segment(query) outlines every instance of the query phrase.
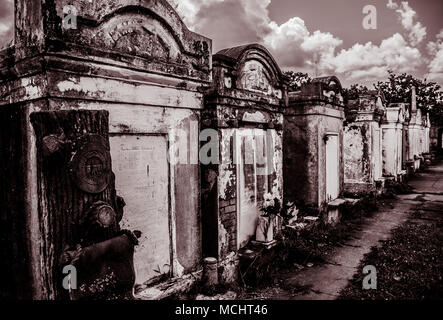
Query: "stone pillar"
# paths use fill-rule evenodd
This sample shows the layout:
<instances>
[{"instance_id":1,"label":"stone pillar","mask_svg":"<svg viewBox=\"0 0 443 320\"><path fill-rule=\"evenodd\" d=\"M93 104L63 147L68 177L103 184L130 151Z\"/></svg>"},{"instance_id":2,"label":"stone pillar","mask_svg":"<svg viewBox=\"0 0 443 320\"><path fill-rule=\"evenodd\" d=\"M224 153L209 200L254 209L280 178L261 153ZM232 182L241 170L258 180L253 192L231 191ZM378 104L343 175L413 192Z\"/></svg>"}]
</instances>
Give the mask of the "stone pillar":
<instances>
[{"instance_id":1,"label":"stone pillar","mask_svg":"<svg viewBox=\"0 0 443 320\"><path fill-rule=\"evenodd\" d=\"M411 108L412 112L418 111L417 110L417 104L416 91L416 87L414 87L416 86L412 87L412 91L411 104Z\"/></svg>"}]
</instances>

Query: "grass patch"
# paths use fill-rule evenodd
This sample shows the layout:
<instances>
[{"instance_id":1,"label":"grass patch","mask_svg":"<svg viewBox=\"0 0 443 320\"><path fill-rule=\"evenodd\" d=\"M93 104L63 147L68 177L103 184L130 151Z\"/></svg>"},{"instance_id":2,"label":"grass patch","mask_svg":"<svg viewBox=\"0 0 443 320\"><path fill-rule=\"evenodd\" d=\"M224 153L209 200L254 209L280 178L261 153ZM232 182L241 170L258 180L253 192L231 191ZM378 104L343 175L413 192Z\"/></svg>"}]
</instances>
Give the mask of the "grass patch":
<instances>
[{"instance_id":1,"label":"grass patch","mask_svg":"<svg viewBox=\"0 0 443 320\"><path fill-rule=\"evenodd\" d=\"M429 225L418 225L410 221L404 225L394 230L391 240L383 241L383 246L373 248L370 253L366 255L359 267L359 271L348 286L340 293L340 299L345 300L434 300L443 298L443 221ZM377 290L362 290L363 277L362 270L365 265L374 265L377 270Z\"/></svg>"}]
</instances>

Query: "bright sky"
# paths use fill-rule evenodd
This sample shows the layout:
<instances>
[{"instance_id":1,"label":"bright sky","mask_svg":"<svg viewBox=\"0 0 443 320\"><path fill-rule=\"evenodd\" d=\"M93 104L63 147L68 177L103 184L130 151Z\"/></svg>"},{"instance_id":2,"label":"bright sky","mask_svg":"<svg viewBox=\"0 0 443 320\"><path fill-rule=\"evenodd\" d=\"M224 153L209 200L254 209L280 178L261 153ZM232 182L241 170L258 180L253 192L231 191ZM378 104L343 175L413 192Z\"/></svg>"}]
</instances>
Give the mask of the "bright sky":
<instances>
[{"instance_id":1,"label":"bright sky","mask_svg":"<svg viewBox=\"0 0 443 320\"><path fill-rule=\"evenodd\" d=\"M213 39L214 51L241 44L256 42L264 44L272 53L283 69L290 69L320 76L333 74L337 75L345 86L355 83L370 85L374 82L387 79L387 70L411 73L419 77L438 82L443 86L443 0L410 0L406 1L390 0L169 0L176 3L178 11L190 29ZM12 36L13 0L0 0L0 46L6 44ZM366 5L374 5L377 11L377 30L364 30L362 23L365 16L362 11Z\"/></svg>"}]
</instances>

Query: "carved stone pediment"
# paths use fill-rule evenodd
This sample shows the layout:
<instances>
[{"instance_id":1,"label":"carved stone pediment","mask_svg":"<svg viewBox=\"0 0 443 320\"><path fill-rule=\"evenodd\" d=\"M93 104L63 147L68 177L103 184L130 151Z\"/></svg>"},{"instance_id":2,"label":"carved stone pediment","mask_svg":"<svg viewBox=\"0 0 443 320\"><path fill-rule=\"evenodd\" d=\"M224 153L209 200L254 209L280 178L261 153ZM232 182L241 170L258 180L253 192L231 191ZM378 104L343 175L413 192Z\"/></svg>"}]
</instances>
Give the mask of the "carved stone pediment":
<instances>
[{"instance_id":1,"label":"carved stone pediment","mask_svg":"<svg viewBox=\"0 0 443 320\"><path fill-rule=\"evenodd\" d=\"M269 99L262 96L265 95L273 99L275 98L279 100L286 97L287 88L286 80L274 59L266 48L258 44L249 44L241 46L224 49L220 51L213 56L215 81L221 87L243 91L248 95L259 97L259 99ZM219 78L218 74L222 75Z\"/></svg>"},{"instance_id":2,"label":"carved stone pediment","mask_svg":"<svg viewBox=\"0 0 443 320\"><path fill-rule=\"evenodd\" d=\"M61 0L53 4L57 7L52 13L54 22L53 32L49 34L50 48L55 52L71 52L71 56L83 56L94 61L98 59L107 62L115 62L120 65L146 72L153 72L210 81L212 41L208 38L190 31L183 22L177 13L166 0L96 0L92 1L84 0L78 0L71 6L77 8L76 23L74 28L71 15L67 15L63 8L73 1ZM47 0L52 3L56 0Z\"/></svg>"},{"instance_id":3,"label":"carved stone pediment","mask_svg":"<svg viewBox=\"0 0 443 320\"><path fill-rule=\"evenodd\" d=\"M259 91L271 95L273 92L273 88L270 82L269 77L264 66L260 62L256 60L248 60L245 64L241 72L239 80L240 88L253 91Z\"/></svg>"},{"instance_id":4,"label":"carved stone pediment","mask_svg":"<svg viewBox=\"0 0 443 320\"><path fill-rule=\"evenodd\" d=\"M152 33L145 29L142 31L138 30L130 29L118 35L115 40L114 47L115 50L132 54L134 53L143 57L152 58L161 58L165 60L169 61L170 57L170 49L159 36Z\"/></svg>"},{"instance_id":5,"label":"carved stone pediment","mask_svg":"<svg viewBox=\"0 0 443 320\"><path fill-rule=\"evenodd\" d=\"M322 77L313 79L310 83L303 84L301 89L302 95L304 99L313 99L315 98L325 100L332 103L336 104L343 105L344 100L342 92L343 92L341 84L337 77L333 76ZM360 104L360 101L357 103Z\"/></svg>"},{"instance_id":6,"label":"carved stone pediment","mask_svg":"<svg viewBox=\"0 0 443 320\"><path fill-rule=\"evenodd\" d=\"M123 14L114 17L100 25L98 28L85 28L82 32L81 37L81 41L85 43L98 48L111 50L126 54L134 55L150 59L158 59L168 62L181 63L180 46L170 33L159 21L145 15Z\"/></svg>"}]
</instances>

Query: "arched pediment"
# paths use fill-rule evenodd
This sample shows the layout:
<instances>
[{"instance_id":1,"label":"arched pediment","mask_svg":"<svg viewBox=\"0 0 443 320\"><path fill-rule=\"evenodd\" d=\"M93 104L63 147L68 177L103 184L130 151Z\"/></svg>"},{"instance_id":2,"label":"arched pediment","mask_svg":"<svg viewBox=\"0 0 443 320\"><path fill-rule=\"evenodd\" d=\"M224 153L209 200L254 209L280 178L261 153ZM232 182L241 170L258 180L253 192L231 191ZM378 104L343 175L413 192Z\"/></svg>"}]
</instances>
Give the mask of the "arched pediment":
<instances>
[{"instance_id":1,"label":"arched pediment","mask_svg":"<svg viewBox=\"0 0 443 320\"><path fill-rule=\"evenodd\" d=\"M103 47L123 53L137 55L144 58L160 59L166 61L178 62L180 56L182 51L182 46L166 27L159 21L150 16L141 14L135 14L131 12L127 12L116 15L109 19L104 21L96 28L94 28L94 34L89 38L90 30L84 30L82 36L84 39L88 39L91 45L99 47Z\"/></svg>"},{"instance_id":2,"label":"arched pediment","mask_svg":"<svg viewBox=\"0 0 443 320\"><path fill-rule=\"evenodd\" d=\"M272 76L269 72L265 65L258 60L249 60L244 63L241 70L239 74L237 87L243 89L262 92L268 94L272 94L273 90L272 80Z\"/></svg>"},{"instance_id":3,"label":"arched pediment","mask_svg":"<svg viewBox=\"0 0 443 320\"><path fill-rule=\"evenodd\" d=\"M229 64L236 75L236 87L240 89L259 92L269 95L281 96L281 89L283 85L283 78L281 70L272 56L264 46L256 44L247 45L221 50L214 56L214 60L222 60Z\"/></svg>"},{"instance_id":4,"label":"arched pediment","mask_svg":"<svg viewBox=\"0 0 443 320\"><path fill-rule=\"evenodd\" d=\"M175 11L166 0L96 0L92 1L86 0L80 0L75 4L78 14L76 29L67 29L60 24L62 40L68 43L73 43L98 50L107 51L111 53L130 55L143 58L149 61L153 60L178 66L183 74L193 74L192 68L209 74L212 46L211 40L189 30ZM63 20L63 7L70 4L69 0L57 1L57 15Z\"/></svg>"},{"instance_id":5,"label":"arched pediment","mask_svg":"<svg viewBox=\"0 0 443 320\"><path fill-rule=\"evenodd\" d=\"M321 77L313 79L310 85L316 87L320 88L320 96L332 102L343 104L344 100L343 95L343 91L341 83L336 76L324 76L326 77Z\"/></svg>"}]
</instances>

